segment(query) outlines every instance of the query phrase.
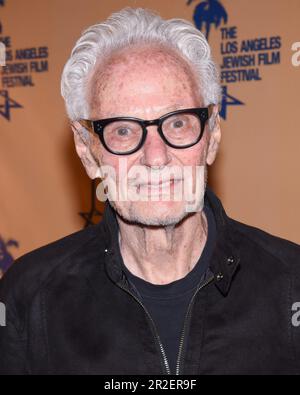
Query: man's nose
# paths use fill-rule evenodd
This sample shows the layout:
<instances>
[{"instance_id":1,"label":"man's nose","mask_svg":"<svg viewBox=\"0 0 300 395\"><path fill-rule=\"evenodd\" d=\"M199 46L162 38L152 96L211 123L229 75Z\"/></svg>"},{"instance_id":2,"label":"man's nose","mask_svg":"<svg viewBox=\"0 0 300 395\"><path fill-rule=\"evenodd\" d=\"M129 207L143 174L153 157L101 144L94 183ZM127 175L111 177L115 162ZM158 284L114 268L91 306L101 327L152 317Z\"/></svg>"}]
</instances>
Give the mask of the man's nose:
<instances>
[{"instance_id":1,"label":"man's nose","mask_svg":"<svg viewBox=\"0 0 300 395\"><path fill-rule=\"evenodd\" d=\"M147 128L148 131L146 140L142 148L143 154L141 158L141 164L145 166L152 167L163 167L167 165L171 160L170 155L169 157L168 147L162 139L159 134L157 130L157 126L151 126Z\"/></svg>"}]
</instances>

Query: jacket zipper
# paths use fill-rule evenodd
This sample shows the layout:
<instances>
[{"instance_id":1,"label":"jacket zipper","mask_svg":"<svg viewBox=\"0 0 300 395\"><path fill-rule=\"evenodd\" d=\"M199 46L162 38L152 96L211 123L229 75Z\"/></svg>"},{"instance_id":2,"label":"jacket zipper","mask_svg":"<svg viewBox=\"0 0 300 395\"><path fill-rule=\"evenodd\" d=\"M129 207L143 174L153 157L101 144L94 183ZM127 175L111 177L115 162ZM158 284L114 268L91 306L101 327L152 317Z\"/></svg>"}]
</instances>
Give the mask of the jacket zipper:
<instances>
[{"instance_id":1,"label":"jacket zipper","mask_svg":"<svg viewBox=\"0 0 300 395\"><path fill-rule=\"evenodd\" d=\"M214 280L214 275L213 275L207 279L204 283L200 283L197 288L189 304L185 319L183 328L180 342L178 355L176 367L176 373L174 374L179 375L180 373L180 366L182 358L184 342L185 342L185 336L190 320L192 309L194 302L196 296L200 290L201 290Z\"/></svg>"},{"instance_id":2,"label":"jacket zipper","mask_svg":"<svg viewBox=\"0 0 300 395\"><path fill-rule=\"evenodd\" d=\"M159 346L160 351L163 359L163 364L165 371L167 375L171 375L171 372L166 354L166 353L160 339L156 326L150 314L142 302L127 288L121 284L119 284L120 287L134 298L139 304L141 306L148 317L152 325L154 331L155 337Z\"/></svg>"},{"instance_id":3,"label":"jacket zipper","mask_svg":"<svg viewBox=\"0 0 300 395\"><path fill-rule=\"evenodd\" d=\"M176 367L176 375L180 375L180 364L182 357L183 347L184 345L185 335L190 317L193 304L194 304L194 300L198 292L214 280L214 276L212 276L203 283L199 285L194 294L190 302L185 319L182 333L180 342L177 362ZM143 309L150 321L152 325L157 343L158 343L160 351L162 356L164 369L167 375L171 375L171 372L166 354L166 353L162 344L155 324L150 314L142 302L126 287L118 282L119 286L136 300Z\"/></svg>"}]
</instances>

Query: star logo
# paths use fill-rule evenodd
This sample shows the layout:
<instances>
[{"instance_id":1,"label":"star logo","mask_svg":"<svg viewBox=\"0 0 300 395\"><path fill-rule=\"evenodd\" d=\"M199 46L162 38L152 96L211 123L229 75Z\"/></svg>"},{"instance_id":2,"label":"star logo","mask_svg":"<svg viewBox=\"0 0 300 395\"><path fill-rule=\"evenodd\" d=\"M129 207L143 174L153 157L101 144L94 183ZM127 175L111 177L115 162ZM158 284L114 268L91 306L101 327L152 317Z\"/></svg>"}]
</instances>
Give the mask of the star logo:
<instances>
[{"instance_id":1,"label":"star logo","mask_svg":"<svg viewBox=\"0 0 300 395\"><path fill-rule=\"evenodd\" d=\"M11 109L23 108L21 105L14 100L9 97L9 94L7 90L1 90L0 93L0 115L1 115L6 119L9 121L11 120Z\"/></svg>"},{"instance_id":2,"label":"star logo","mask_svg":"<svg viewBox=\"0 0 300 395\"><path fill-rule=\"evenodd\" d=\"M91 225L94 225L99 222L98 221L99 218L102 218L103 214L100 211L91 209L90 212L80 212L79 215L83 218L85 222L84 227L85 228Z\"/></svg>"},{"instance_id":3,"label":"star logo","mask_svg":"<svg viewBox=\"0 0 300 395\"><path fill-rule=\"evenodd\" d=\"M99 217L100 219L103 215L103 211L102 213L97 207L96 192L97 185L95 180L91 180L91 206L89 211L87 212L80 212L79 215L83 218L85 222L84 226L85 228L89 226L94 225L99 222Z\"/></svg>"},{"instance_id":4,"label":"star logo","mask_svg":"<svg viewBox=\"0 0 300 395\"><path fill-rule=\"evenodd\" d=\"M20 246L19 245L18 241L14 240L15 239L4 240L0 234L0 279L13 263L14 259L9 250L12 247L18 248Z\"/></svg>"},{"instance_id":5,"label":"star logo","mask_svg":"<svg viewBox=\"0 0 300 395\"><path fill-rule=\"evenodd\" d=\"M230 106L244 105L246 103L244 103L231 95L228 93L228 89L227 86L223 86L222 89L222 99L220 115L222 118L226 120L227 116L227 107Z\"/></svg>"}]
</instances>

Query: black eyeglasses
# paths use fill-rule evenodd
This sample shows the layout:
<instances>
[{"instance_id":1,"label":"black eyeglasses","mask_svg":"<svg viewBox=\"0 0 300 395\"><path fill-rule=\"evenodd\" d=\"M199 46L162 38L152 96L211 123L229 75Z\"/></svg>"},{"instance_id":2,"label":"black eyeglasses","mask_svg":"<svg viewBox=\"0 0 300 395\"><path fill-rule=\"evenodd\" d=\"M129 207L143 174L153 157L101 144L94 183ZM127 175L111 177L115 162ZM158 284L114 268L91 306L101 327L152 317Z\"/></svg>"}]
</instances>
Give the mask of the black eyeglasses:
<instances>
[{"instance_id":1,"label":"black eyeglasses","mask_svg":"<svg viewBox=\"0 0 300 395\"><path fill-rule=\"evenodd\" d=\"M110 153L118 155L128 155L134 153L140 149L146 140L148 126L156 125L160 136L165 143L172 148L181 149L188 148L198 143L203 135L206 123L213 111L213 103L206 108L198 108L182 109L168 113L157 119L153 120L144 120L132 117L118 117L92 121L90 120L78 120L81 125L90 131L96 133L99 137L102 144Z\"/></svg>"}]
</instances>

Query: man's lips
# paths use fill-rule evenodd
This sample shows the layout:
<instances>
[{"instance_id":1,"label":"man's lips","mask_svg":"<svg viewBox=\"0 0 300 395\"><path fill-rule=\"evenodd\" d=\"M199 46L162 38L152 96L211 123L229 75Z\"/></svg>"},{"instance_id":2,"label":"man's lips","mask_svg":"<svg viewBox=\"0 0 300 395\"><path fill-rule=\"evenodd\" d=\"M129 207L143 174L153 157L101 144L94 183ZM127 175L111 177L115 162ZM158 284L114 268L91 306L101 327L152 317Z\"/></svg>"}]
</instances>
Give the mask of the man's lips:
<instances>
[{"instance_id":1,"label":"man's lips","mask_svg":"<svg viewBox=\"0 0 300 395\"><path fill-rule=\"evenodd\" d=\"M154 197L155 196L160 196L165 195L170 196L170 194L173 194L173 189L175 192L176 185L178 185L183 181L180 179L174 179L166 181L161 181L157 183L151 183L151 182L143 184L138 184L136 187L136 192L140 194L149 196L150 195Z\"/></svg>"},{"instance_id":2,"label":"man's lips","mask_svg":"<svg viewBox=\"0 0 300 395\"><path fill-rule=\"evenodd\" d=\"M145 183L139 183L135 186L142 188L164 188L170 186L171 186L182 181L182 179L170 179L172 180L167 180L163 181L161 180L157 183L153 183L149 182Z\"/></svg>"}]
</instances>

